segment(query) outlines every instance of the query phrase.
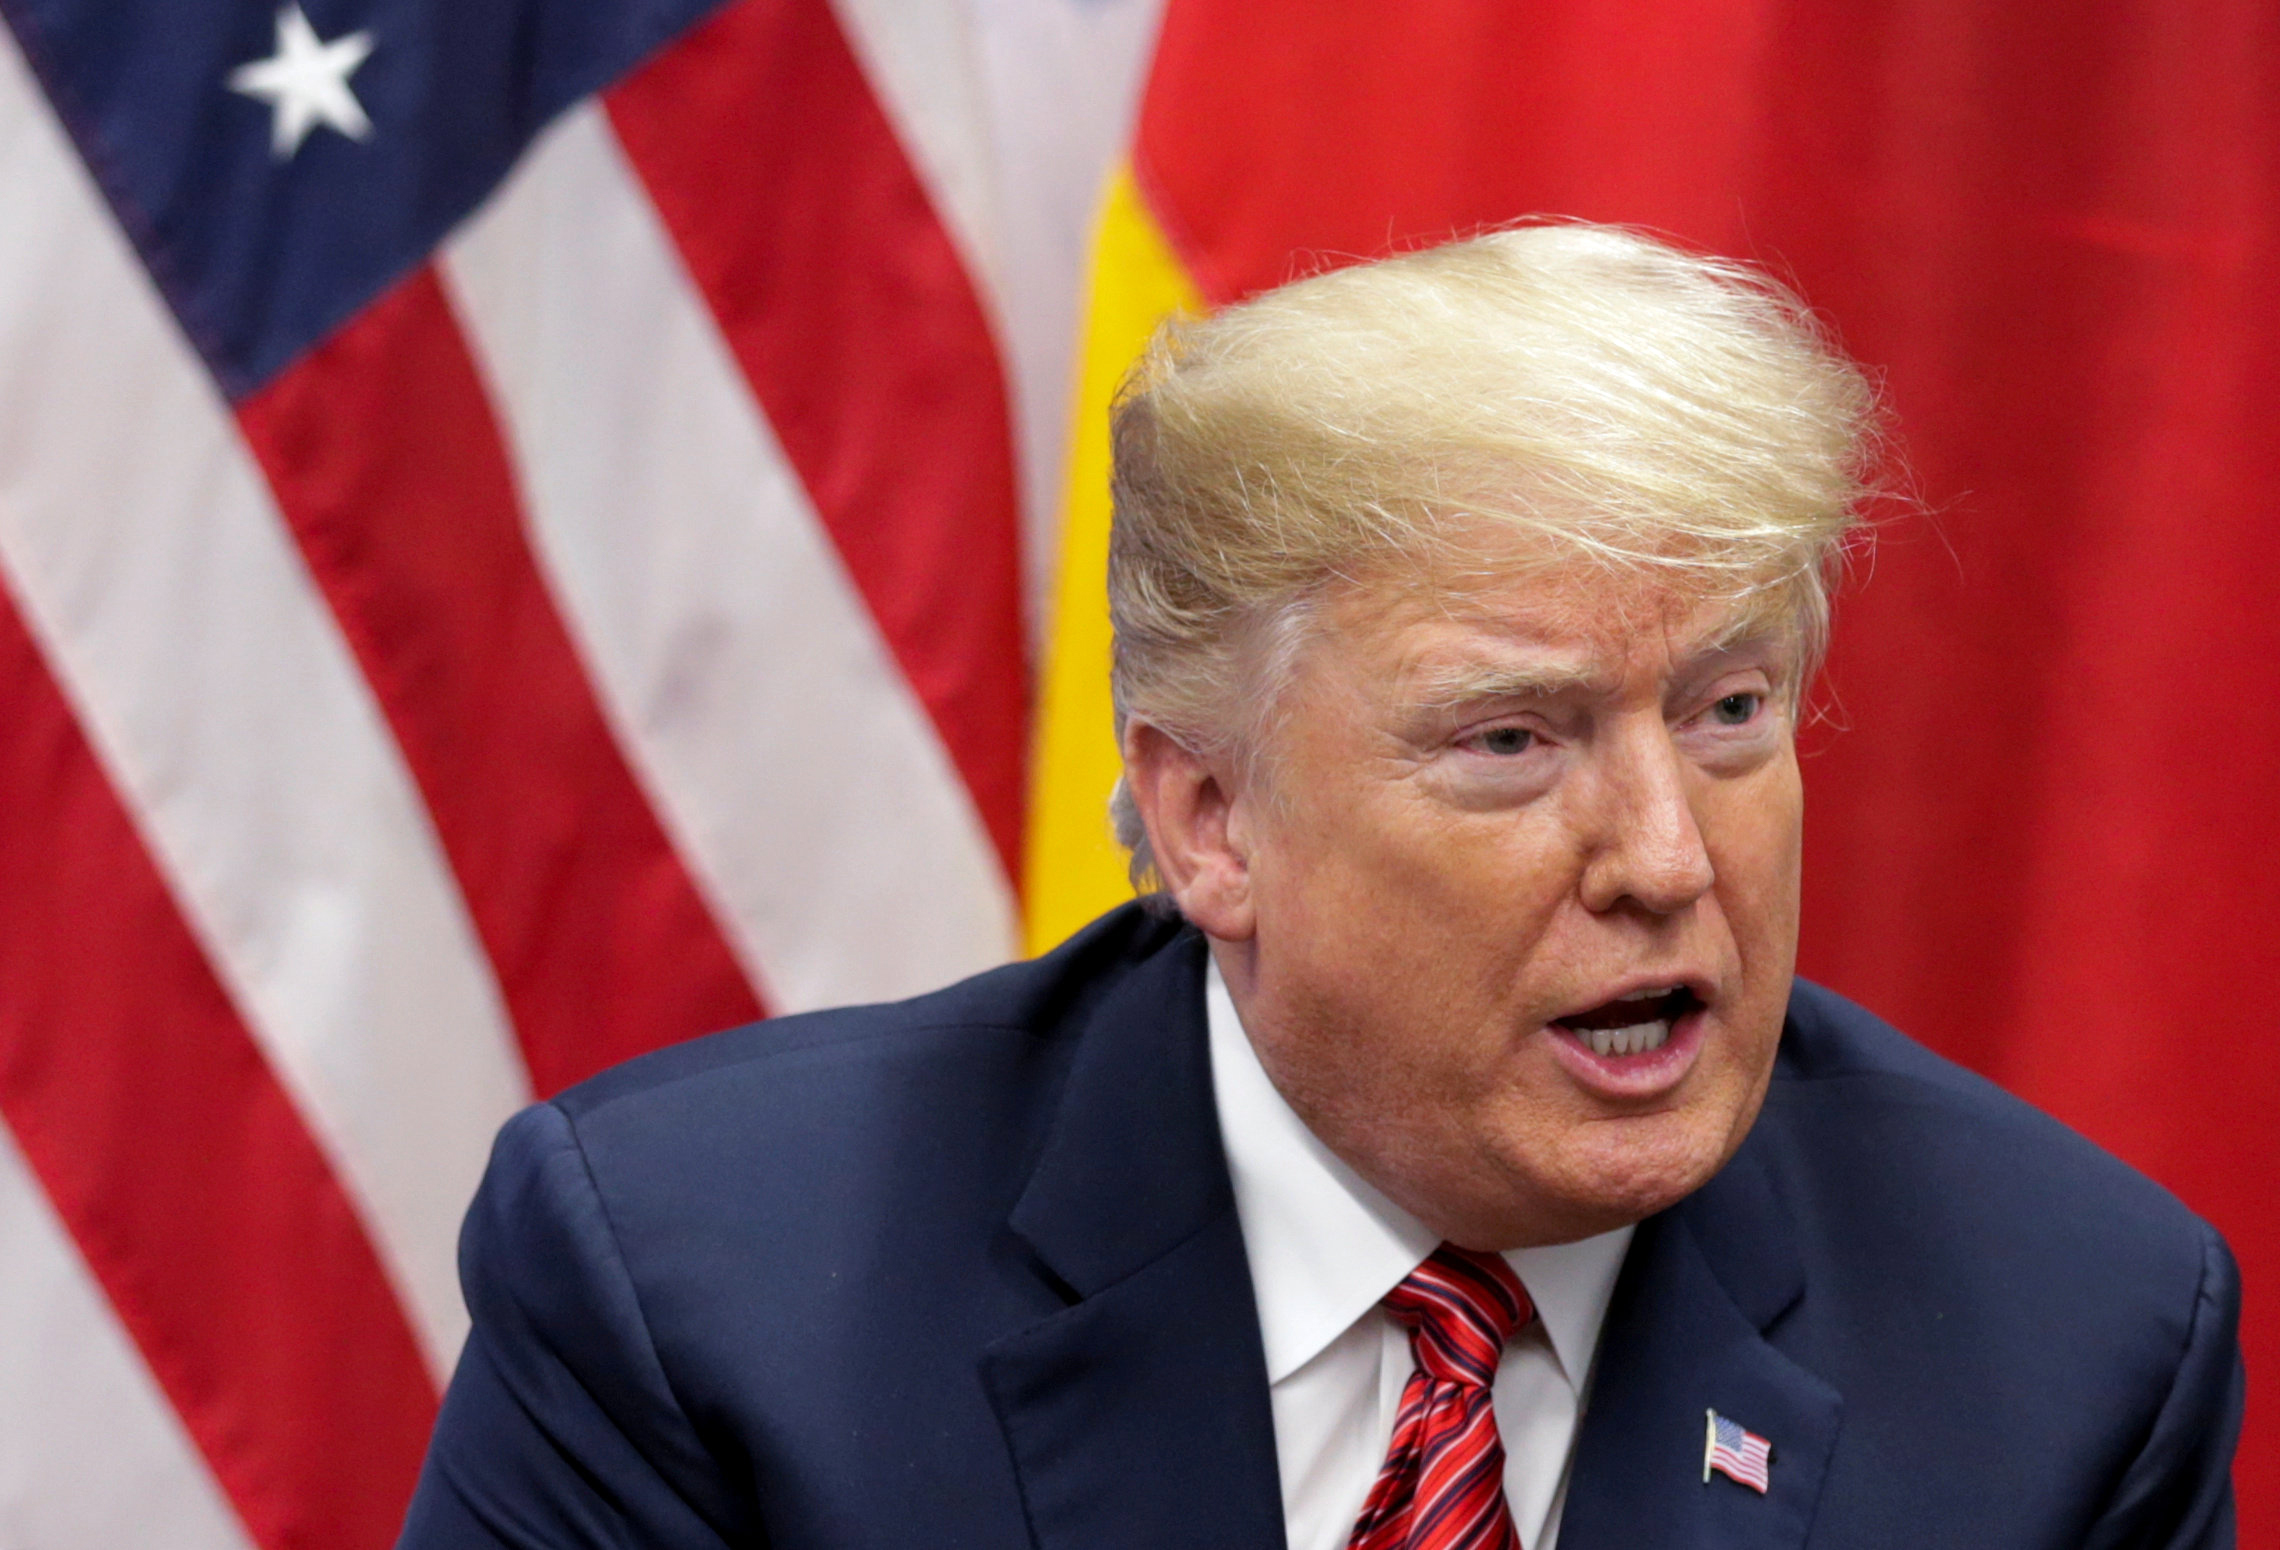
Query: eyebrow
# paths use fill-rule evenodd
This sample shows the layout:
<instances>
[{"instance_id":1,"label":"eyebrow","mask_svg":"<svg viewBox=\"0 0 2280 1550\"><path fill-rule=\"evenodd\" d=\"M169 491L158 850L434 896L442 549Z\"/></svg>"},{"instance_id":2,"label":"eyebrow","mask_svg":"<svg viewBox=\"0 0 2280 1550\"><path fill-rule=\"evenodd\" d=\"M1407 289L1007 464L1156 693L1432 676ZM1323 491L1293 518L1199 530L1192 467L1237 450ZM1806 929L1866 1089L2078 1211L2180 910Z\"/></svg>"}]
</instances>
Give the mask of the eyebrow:
<instances>
[{"instance_id":1,"label":"eyebrow","mask_svg":"<svg viewBox=\"0 0 2280 1550\"><path fill-rule=\"evenodd\" d=\"M1462 662L1419 670L1409 682L1419 704L1438 711L1488 700L1547 698L1567 693L1587 693L1605 688L1609 681L1604 673L1586 664ZM1763 620L1738 619L1690 653L1685 673L1717 666L1721 660L1773 642L1779 632L1765 629Z\"/></svg>"},{"instance_id":2,"label":"eyebrow","mask_svg":"<svg viewBox=\"0 0 2280 1550\"><path fill-rule=\"evenodd\" d=\"M1419 702L1438 710L1483 700L1540 698L1603 687L1606 681L1604 675L1587 666L1531 665L1469 662L1422 670L1411 681Z\"/></svg>"}]
</instances>

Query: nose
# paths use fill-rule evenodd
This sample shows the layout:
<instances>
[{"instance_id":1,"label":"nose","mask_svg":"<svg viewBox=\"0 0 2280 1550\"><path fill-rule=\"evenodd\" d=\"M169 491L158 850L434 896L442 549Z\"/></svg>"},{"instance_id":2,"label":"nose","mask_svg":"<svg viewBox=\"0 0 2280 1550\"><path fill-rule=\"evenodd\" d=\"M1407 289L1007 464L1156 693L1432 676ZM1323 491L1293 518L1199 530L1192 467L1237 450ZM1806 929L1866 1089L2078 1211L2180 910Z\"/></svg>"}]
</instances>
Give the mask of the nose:
<instances>
[{"instance_id":1,"label":"nose","mask_svg":"<svg viewBox=\"0 0 2280 1550\"><path fill-rule=\"evenodd\" d=\"M1580 884L1582 904L1596 914L1629 906L1657 916L1674 915L1710 890L1716 875L1688 792L1688 767L1665 724L1657 716L1651 725L1632 727L1603 741L1593 762L1587 853Z\"/></svg>"}]
</instances>

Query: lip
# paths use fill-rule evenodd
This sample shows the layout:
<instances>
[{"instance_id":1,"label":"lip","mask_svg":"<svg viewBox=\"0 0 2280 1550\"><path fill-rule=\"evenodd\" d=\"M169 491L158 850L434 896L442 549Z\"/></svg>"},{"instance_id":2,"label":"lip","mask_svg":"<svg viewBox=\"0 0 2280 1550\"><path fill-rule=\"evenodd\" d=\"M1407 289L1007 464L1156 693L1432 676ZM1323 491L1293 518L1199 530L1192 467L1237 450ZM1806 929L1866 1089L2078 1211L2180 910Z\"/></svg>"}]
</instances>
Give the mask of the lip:
<instances>
[{"instance_id":1,"label":"lip","mask_svg":"<svg viewBox=\"0 0 2280 1550\"><path fill-rule=\"evenodd\" d=\"M1593 993L1587 998L1554 1013L1546 1022L1552 1023L1590 1011L1614 1001L1637 996L1645 992L1672 989L1685 989L1693 993L1698 1003L1709 1004L1714 998L1714 979L1710 975L1688 970L1674 972L1636 974Z\"/></svg>"},{"instance_id":2,"label":"lip","mask_svg":"<svg viewBox=\"0 0 2280 1550\"><path fill-rule=\"evenodd\" d=\"M1667 1041L1655 1051L1627 1056L1598 1056L1575 1034L1548 1022L1543 1029L1565 1071L1586 1091L1600 1098L1632 1105L1662 1097L1677 1087L1694 1067L1707 1040L1709 1007L1699 1001L1674 1023ZM1671 982L1647 980L1638 989Z\"/></svg>"}]
</instances>

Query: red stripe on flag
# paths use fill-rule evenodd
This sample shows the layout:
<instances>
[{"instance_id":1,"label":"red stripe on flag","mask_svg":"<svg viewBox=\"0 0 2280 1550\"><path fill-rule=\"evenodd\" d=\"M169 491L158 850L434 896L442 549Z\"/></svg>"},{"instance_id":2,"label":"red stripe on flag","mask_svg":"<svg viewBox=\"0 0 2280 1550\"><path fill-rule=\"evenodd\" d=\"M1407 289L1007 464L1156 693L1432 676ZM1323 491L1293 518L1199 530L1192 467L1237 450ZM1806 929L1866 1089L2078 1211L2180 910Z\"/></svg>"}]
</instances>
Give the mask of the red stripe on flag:
<instances>
[{"instance_id":1,"label":"red stripe on flag","mask_svg":"<svg viewBox=\"0 0 2280 1550\"><path fill-rule=\"evenodd\" d=\"M436 1401L412 1333L352 1207L219 984L4 590L0 590L0 699L8 721L0 748L0 1066L0 1110L62 1220L254 1539L267 1550L339 1550L390 1543L416 1476Z\"/></svg>"},{"instance_id":2,"label":"red stripe on flag","mask_svg":"<svg viewBox=\"0 0 2280 1550\"><path fill-rule=\"evenodd\" d=\"M1027 682L1012 453L1000 359L969 276L824 0L738 0L607 96L616 129L904 674L927 709L1012 877L1017 877L1027 745Z\"/></svg>"},{"instance_id":3,"label":"red stripe on flag","mask_svg":"<svg viewBox=\"0 0 2280 1550\"><path fill-rule=\"evenodd\" d=\"M432 270L423 268L366 310L315 353L238 407L247 437L407 757L500 982L535 1085L543 1095L645 1049L760 1016L758 1001L622 755L528 545L507 453L457 321Z\"/></svg>"}]
</instances>

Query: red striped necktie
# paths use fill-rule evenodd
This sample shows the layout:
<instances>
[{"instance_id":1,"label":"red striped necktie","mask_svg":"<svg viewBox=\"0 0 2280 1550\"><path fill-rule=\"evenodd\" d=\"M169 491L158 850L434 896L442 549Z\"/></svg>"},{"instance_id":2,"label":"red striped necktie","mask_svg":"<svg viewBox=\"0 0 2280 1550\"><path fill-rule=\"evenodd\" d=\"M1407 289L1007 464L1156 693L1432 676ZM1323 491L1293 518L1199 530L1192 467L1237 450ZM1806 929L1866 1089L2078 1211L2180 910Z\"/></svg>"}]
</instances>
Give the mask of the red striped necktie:
<instances>
[{"instance_id":1,"label":"red striped necktie","mask_svg":"<svg viewBox=\"0 0 2280 1550\"><path fill-rule=\"evenodd\" d=\"M1523 1550L1502 1488L1505 1458L1493 1411L1492 1384L1505 1341L1533 1315L1529 1299L1503 1258L1443 1245L1383 1299L1387 1312L1410 1330L1415 1368L1403 1391L1389 1452L1350 1540L1350 1550Z\"/></svg>"}]
</instances>

